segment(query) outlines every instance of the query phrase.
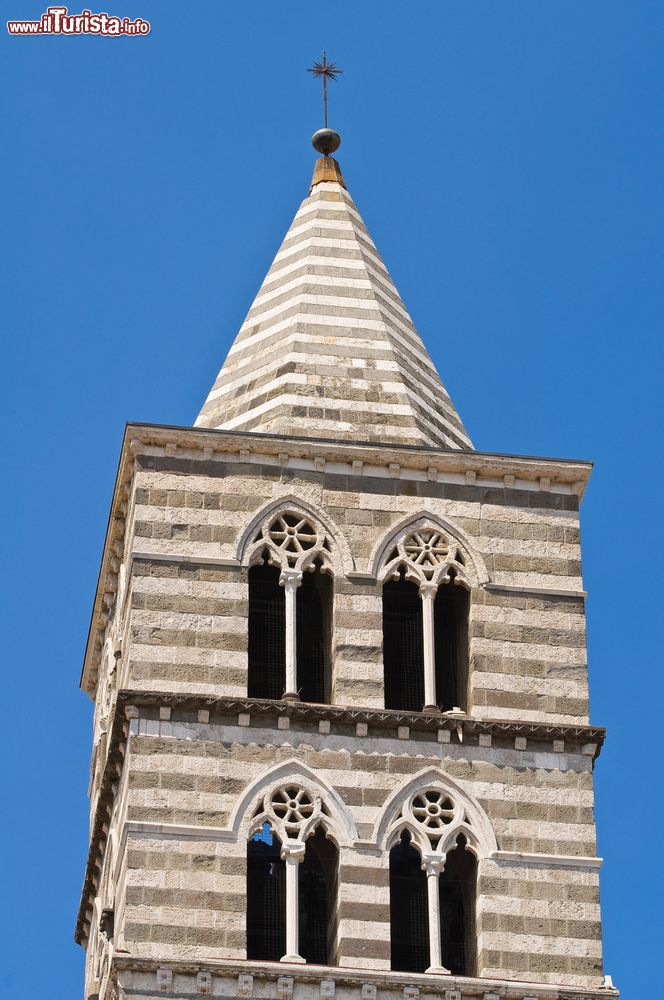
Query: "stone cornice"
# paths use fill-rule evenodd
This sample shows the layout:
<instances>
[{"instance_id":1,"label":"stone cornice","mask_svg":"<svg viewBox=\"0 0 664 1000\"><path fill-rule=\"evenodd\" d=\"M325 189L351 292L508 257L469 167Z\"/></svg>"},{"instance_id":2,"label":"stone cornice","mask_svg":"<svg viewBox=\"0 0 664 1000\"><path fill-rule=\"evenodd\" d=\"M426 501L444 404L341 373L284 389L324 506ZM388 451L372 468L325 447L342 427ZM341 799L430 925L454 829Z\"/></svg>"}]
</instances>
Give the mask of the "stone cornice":
<instances>
[{"instance_id":1,"label":"stone cornice","mask_svg":"<svg viewBox=\"0 0 664 1000\"><path fill-rule=\"evenodd\" d=\"M87 938L92 900L96 891L118 779L125 753L128 730L126 715L140 714L140 708L151 711L169 707L172 712L197 713L202 711L211 716L235 718L235 725L246 727L254 716L283 733L281 719L293 724L329 723L329 728L355 726L357 735L368 735L368 727L406 742L415 733L436 732L440 744L456 742L472 746L489 747L494 739L512 741L515 749L525 750L527 743L551 743L551 752L555 752L555 741L560 744L560 752L576 752L595 759L599 754L605 735L604 727L544 724L536 722L505 720L481 720L454 713L415 713L368 708L310 704L301 702L207 696L198 694L122 690L118 694L108 739L108 747L92 827L88 857L74 939L80 944Z\"/></svg>"},{"instance_id":2,"label":"stone cornice","mask_svg":"<svg viewBox=\"0 0 664 1000\"><path fill-rule=\"evenodd\" d=\"M263 718L288 718L294 721L318 722L325 719L342 725L366 723L377 729L391 730L395 733L401 727L407 727L411 732L445 730L456 733L460 727L464 734L476 736L482 734L513 739L518 737L539 740L564 740L586 745L592 743L597 745L597 755L605 737L605 728L587 725L553 724L524 720L482 720L462 713L414 712L377 708L314 704L301 701L209 696L196 693L181 693L122 690L118 696L117 709L130 705L155 708L167 707L194 712L207 709L211 714L230 715L245 713Z\"/></svg>"},{"instance_id":3,"label":"stone cornice","mask_svg":"<svg viewBox=\"0 0 664 1000\"><path fill-rule=\"evenodd\" d=\"M617 1000L619 995L608 977L603 986L559 986L545 983L489 978L460 977L448 975L406 973L384 970L298 965L231 959L220 959L201 962L148 959L114 952L111 976L115 983L124 981L130 993L174 995L195 994L197 977L210 976L210 992L219 997L277 996L282 1000L291 1000L298 987L304 986L309 997L334 997L337 987L344 997L357 990L357 1000L370 996L378 1000L389 995L394 1000L419 1000L420 996L459 1000L606 1000Z\"/></svg>"},{"instance_id":4,"label":"stone cornice","mask_svg":"<svg viewBox=\"0 0 664 1000\"><path fill-rule=\"evenodd\" d=\"M121 451L83 664L81 687L92 696L96 682L96 672L117 584L117 571L123 551L128 499L136 458L139 454L176 456L190 460L266 464L298 470L323 471L327 468L334 473L457 483L469 486L575 494L581 500L592 466L587 461L411 446L374 443L359 443L299 437L284 437L268 434L146 424L127 424Z\"/></svg>"}]
</instances>

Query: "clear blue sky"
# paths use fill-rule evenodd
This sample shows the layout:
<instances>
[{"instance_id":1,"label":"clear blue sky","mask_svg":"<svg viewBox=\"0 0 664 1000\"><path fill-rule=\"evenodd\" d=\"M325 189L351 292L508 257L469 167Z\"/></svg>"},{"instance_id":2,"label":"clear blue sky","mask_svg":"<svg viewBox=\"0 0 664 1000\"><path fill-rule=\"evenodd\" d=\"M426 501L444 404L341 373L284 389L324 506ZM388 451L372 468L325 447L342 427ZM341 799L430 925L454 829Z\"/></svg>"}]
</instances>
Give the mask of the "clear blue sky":
<instances>
[{"instance_id":1,"label":"clear blue sky","mask_svg":"<svg viewBox=\"0 0 664 1000\"><path fill-rule=\"evenodd\" d=\"M82 953L72 938L85 855L91 706L77 685L124 421L189 424L194 417L308 184L314 156L308 137L320 123L319 87L304 70L326 48L347 72L331 93L331 123L344 134L339 158L354 198L479 449L592 459L597 463L583 507L584 574L588 597L592 721L609 729L597 776L606 968L629 1000L648 994L661 942L661 669L654 620L661 607L661 401L664 5L658 0L529 0L270 2L105 0L100 9L153 22L148 38L9 38L3 28L0 60L3 101L2 207L3 423L5 441L3 624L4 824L0 998L68 1000L82 995ZM47 4L5 0L2 18L38 17Z\"/></svg>"}]
</instances>

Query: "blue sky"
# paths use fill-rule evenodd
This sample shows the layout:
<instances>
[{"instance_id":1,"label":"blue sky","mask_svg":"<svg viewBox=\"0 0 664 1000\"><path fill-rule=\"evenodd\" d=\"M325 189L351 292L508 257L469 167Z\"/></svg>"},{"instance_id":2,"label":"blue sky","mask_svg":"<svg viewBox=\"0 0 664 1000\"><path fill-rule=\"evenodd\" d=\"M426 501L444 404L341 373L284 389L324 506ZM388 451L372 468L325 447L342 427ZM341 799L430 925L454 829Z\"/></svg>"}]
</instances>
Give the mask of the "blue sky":
<instances>
[{"instance_id":1,"label":"blue sky","mask_svg":"<svg viewBox=\"0 0 664 1000\"><path fill-rule=\"evenodd\" d=\"M344 135L339 157L351 192L479 449L594 459L596 466L583 506L584 576L587 589L593 722L610 730L596 773L606 967L629 1000L650 992L654 957L661 944L661 866L652 854L662 820L661 789L655 794L661 724L660 633L653 627L661 604L661 386L663 166L664 6L656 0L542 0L309 3L113 0L100 9L152 21L149 38L2 38L0 69L3 96L2 361L5 448L3 632L5 708L3 942L0 997L63 1000L82 995L82 953L72 938L86 846L90 703L78 689L80 666L124 421L191 424L309 182L314 156L308 137L321 122L319 88L304 70L324 49L347 71L331 92L330 123ZM46 4L5 0L2 18L39 17Z\"/></svg>"}]
</instances>

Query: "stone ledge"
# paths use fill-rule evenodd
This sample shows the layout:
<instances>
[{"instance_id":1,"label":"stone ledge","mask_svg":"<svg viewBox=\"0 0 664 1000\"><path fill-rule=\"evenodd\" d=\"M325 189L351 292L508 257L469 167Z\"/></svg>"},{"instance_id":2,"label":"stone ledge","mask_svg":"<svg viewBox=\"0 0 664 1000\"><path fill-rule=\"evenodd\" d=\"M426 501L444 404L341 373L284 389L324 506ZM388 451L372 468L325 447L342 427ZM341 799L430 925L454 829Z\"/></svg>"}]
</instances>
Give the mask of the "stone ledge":
<instances>
[{"instance_id":1,"label":"stone ledge","mask_svg":"<svg viewBox=\"0 0 664 1000\"><path fill-rule=\"evenodd\" d=\"M391 730L396 738L399 729L408 729L410 739L413 733L445 731L462 734L460 742L466 742L469 735L480 745L479 735L513 741L520 738L529 740L528 748L532 749L533 741L544 741L553 743L563 741L566 752L573 752L573 744L578 744L577 752L587 754L583 748L595 745L594 757L598 756L606 734L605 727L585 725L542 723L537 721L480 719L460 713L430 712L408 712L396 710L308 703L299 701L213 696L191 693L158 692L124 689L118 693L117 708L121 713L129 706L138 706L160 710L164 707L194 713L203 710L213 714L238 717L242 714L265 719L273 716L275 729L279 718L289 718L293 724L299 721L318 724L322 720L355 728L360 724L366 724L374 729ZM407 738L404 732L399 738Z\"/></svg>"},{"instance_id":2,"label":"stone ledge","mask_svg":"<svg viewBox=\"0 0 664 1000\"><path fill-rule=\"evenodd\" d=\"M112 979L120 988L120 997L148 998L155 995L183 997L205 992L224 998L277 996L294 1000L311 1000L336 996L337 1000L410 1000L424 996L447 1000L585 1000L617 1000L620 993L610 985L584 986L546 984L537 982L405 973L369 969L292 965L286 963L227 960L205 962L169 961L136 958L116 953L113 959ZM204 991L197 987L202 980L207 984Z\"/></svg>"}]
</instances>

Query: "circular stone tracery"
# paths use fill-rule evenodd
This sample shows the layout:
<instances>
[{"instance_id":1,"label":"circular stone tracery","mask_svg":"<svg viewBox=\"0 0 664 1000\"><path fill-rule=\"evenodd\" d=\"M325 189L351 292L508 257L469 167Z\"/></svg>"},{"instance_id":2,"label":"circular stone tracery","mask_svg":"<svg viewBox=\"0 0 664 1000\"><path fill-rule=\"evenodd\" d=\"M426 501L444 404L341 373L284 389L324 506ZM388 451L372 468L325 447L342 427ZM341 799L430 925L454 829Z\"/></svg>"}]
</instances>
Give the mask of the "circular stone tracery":
<instances>
[{"instance_id":1,"label":"circular stone tracery","mask_svg":"<svg viewBox=\"0 0 664 1000\"><path fill-rule=\"evenodd\" d=\"M277 789L272 795L269 804L272 812L282 823L288 834L299 834L303 826L313 814L316 807L315 803L309 794L304 789L293 786L288 786Z\"/></svg>"},{"instance_id":2,"label":"circular stone tracery","mask_svg":"<svg viewBox=\"0 0 664 1000\"><path fill-rule=\"evenodd\" d=\"M442 532L432 529L422 529L413 532L406 537L403 544L404 551L409 560L415 565L420 566L426 576L431 575L436 567L446 561L450 551L450 546Z\"/></svg>"},{"instance_id":3,"label":"circular stone tracery","mask_svg":"<svg viewBox=\"0 0 664 1000\"><path fill-rule=\"evenodd\" d=\"M442 834L444 827L450 824L454 818L455 810L453 802L442 793L434 790L430 790L415 797L412 804L412 810L413 816L418 823L426 829L427 833L431 835L438 831Z\"/></svg>"}]
</instances>

